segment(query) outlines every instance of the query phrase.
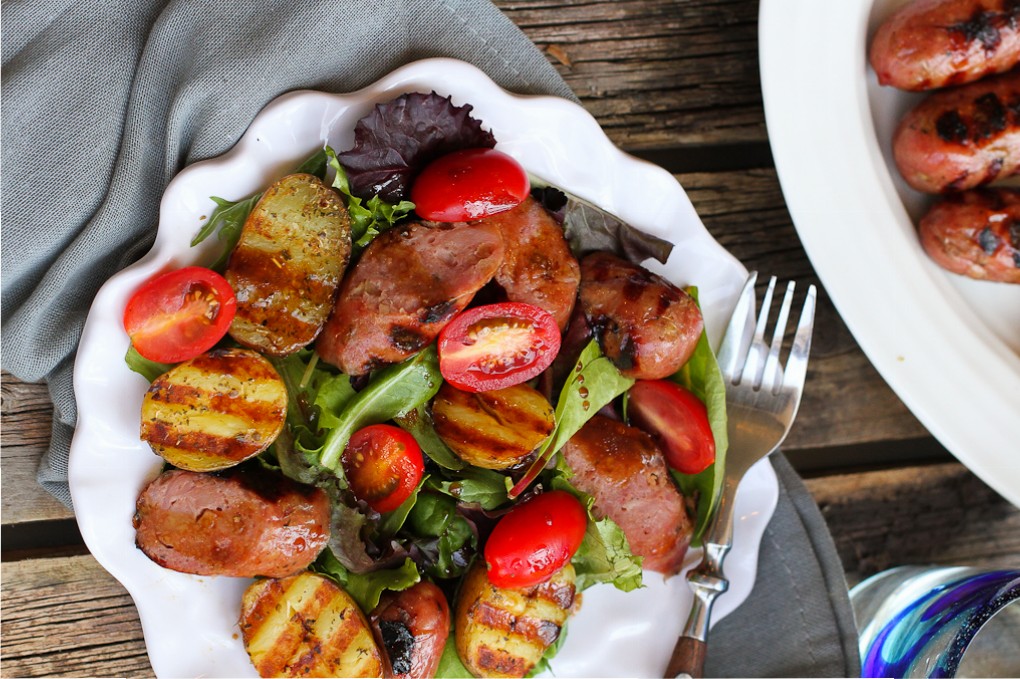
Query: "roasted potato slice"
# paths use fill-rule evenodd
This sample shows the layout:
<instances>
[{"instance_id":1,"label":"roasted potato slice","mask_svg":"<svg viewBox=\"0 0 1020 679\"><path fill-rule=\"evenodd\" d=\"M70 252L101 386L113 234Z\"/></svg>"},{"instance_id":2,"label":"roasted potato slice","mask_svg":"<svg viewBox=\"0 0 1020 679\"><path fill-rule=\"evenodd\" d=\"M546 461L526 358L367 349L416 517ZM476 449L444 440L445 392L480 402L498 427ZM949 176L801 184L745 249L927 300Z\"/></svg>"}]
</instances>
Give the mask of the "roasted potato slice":
<instances>
[{"instance_id":1,"label":"roasted potato slice","mask_svg":"<svg viewBox=\"0 0 1020 679\"><path fill-rule=\"evenodd\" d=\"M572 565L568 564L549 580L533 587L516 589L498 588L489 583L483 559L478 559L465 576L460 586L455 609L455 639L457 651L466 668L478 677L525 677L542 657L548 647L555 642L574 604L576 575Z\"/></svg>"},{"instance_id":2,"label":"roasted potato slice","mask_svg":"<svg viewBox=\"0 0 1020 679\"><path fill-rule=\"evenodd\" d=\"M307 174L294 174L284 177L269 187L251 212L228 262L225 277L236 292L237 311L229 332L238 343L272 356L287 355L311 343L320 332L332 308L336 292L351 254L350 218L339 196L315 176Z\"/></svg>"},{"instance_id":3,"label":"roasted potato slice","mask_svg":"<svg viewBox=\"0 0 1020 679\"><path fill-rule=\"evenodd\" d=\"M551 434L554 426L554 412L552 406L540 392L524 384L493 391L472 393L460 390L444 382L433 403L433 417L436 431L446 444L463 460L476 466L492 469L509 469L526 461L537 446Z\"/></svg>"},{"instance_id":4,"label":"roasted potato slice","mask_svg":"<svg viewBox=\"0 0 1020 679\"><path fill-rule=\"evenodd\" d=\"M173 368L156 379L150 386L143 399L141 418L141 437L170 464L191 471L211 471L231 467L265 450L281 432L286 417L287 395L285 384L269 361L257 353L246 349L222 349L210 351Z\"/></svg>"},{"instance_id":5,"label":"roasted potato slice","mask_svg":"<svg viewBox=\"0 0 1020 679\"><path fill-rule=\"evenodd\" d=\"M263 677L381 677L384 671L383 657L367 620L351 596L329 578L310 572L306 572L286 578L256 580L243 594L240 624L244 645L259 675Z\"/></svg>"}]
</instances>

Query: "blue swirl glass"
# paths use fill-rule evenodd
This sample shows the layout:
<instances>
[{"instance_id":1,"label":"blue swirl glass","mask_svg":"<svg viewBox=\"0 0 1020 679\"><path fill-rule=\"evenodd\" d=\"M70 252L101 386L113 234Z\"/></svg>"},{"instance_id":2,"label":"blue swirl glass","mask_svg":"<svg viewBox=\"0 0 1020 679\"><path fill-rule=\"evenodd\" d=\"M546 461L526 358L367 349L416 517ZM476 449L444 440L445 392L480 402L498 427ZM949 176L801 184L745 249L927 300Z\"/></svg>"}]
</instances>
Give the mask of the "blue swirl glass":
<instances>
[{"instance_id":1,"label":"blue swirl glass","mask_svg":"<svg viewBox=\"0 0 1020 679\"><path fill-rule=\"evenodd\" d=\"M902 567L883 572L866 580L851 590L851 598L859 629L863 677L955 677L964 653L982 626L998 612L1020 597L1020 570L986 570L957 567Z\"/></svg>"}]
</instances>

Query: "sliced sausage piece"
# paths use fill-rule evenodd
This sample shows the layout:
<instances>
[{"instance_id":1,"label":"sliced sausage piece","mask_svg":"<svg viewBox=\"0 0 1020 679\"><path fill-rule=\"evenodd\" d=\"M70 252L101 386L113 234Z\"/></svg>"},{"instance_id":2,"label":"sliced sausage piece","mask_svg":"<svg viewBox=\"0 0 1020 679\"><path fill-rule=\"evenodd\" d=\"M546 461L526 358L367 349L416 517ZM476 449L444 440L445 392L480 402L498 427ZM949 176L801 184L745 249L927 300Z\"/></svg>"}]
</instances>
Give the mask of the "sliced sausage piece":
<instances>
[{"instance_id":1,"label":"sliced sausage piece","mask_svg":"<svg viewBox=\"0 0 1020 679\"><path fill-rule=\"evenodd\" d=\"M218 474L173 470L162 473L145 488L138 498L133 522L138 547L157 564L176 571L201 575L254 576L282 577L301 571L313 561L328 541L330 512L328 496L322 490L300 484L253 463Z\"/></svg>"},{"instance_id":2,"label":"sliced sausage piece","mask_svg":"<svg viewBox=\"0 0 1020 679\"><path fill-rule=\"evenodd\" d=\"M565 330L575 303L580 276L579 266L568 245L562 228L541 204L529 196L519 205L511 210L489 217L485 221L498 227L505 243L505 257L495 275L495 281L502 287L510 301L529 303L544 309L553 315L561 331Z\"/></svg>"},{"instance_id":3,"label":"sliced sausage piece","mask_svg":"<svg viewBox=\"0 0 1020 679\"><path fill-rule=\"evenodd\" d=\"M350 218L339 196L314 175L294 174L282 178L267 189L250 214L228 262L225 276L237 296L237 313L230 329L231 336L242 345L273 356L287 355L311 343L321 330L332 308L335 295L351 253Z\"/></svg>"},{"instance_id":4,"label":"sliced sausage piece","mask_svg":"<svg viewBox=\"0 0 1020 679\"><path fill-rule=\"evenodd\" d=\"M688 360L695 348L703 329L702 314L695 301L685 292L660 276L609 253L597 252L585 257L581 263L580 301L586 318L601 346L603 353L613 361L624 375L638 379L660 379L672 375Z\"/></svg>"},{"instance_id":5,"label":"sliced sausage piece","mask_svg":"<svg viewBox=\"0 0 1020 679\"><path fill-rule=\"evenodd\" d=\"M872 40L868 56L881 84L913 91L926 90L972 82L987 75L1006 72L1020 60L1020 5L1013 0L916 0L899 9L881 25Z\"/></svg>"},{"instance_id":6,"label":"sliced sausage piece","mask_svg":"<svg viewBox=\"0 0 1020 679\"><path fill-rule=\"evenodd\" d=\"M316 344L316 349L321 358L350 375L361 375L381 366L404 360L432 342L444 326L471 301L475 293L491 279L504 255L503 241L497 226L484 223L429 223L419 222L404 229L394 228L376 237L344 280L333 311Z\"/></svg>"},{"instance_id":7,"label":"sliced sausage piece","mask_svg":"<svg viewBox=\"0 0 1020 679\"><path fill-rule=\"evenodd\" d=\"M409 588L398 592L388 591L383 593L379 603L371 613L369 619L389 658L393 677L412 679L430 679L435 676L450 630L450 610L445 595L437 585L428 581L422 581Z\"/></svg>"},{"instance_id":8,"label":"sliced sausage piece","mask_svg":"<svg viewBox=\"0 0 1020 679\"><path fill-rule=\"evenodd\" d=\"M961 87L934 93L905 115L893 136L893 153L898 169L908 184L920 191L934 194L968 189L1015 174L1020 168L1020 69L1007 74Z\"/></svg>"},{"instance_id":9,"label":"sliced sausage piece","mask_svg":"<svg viewBox=\"0 0 1020 679\"><path fill-rule=\"evenodd\" d=\"M677 489L671 478L663 455L649 435L636 428L601 415L596 415L566 443L562 450L566 462L575 475L570 478L575 487L595 498L593 511L597 519L606 515L620 526L627 538L633 553L643 557L643 567L666 574L679 572L693 532L693 524L687 512L684 498Z\"/></svg>"},{"instance_id":10,"label":"sliced sausage piece","mask_svg":"<svg viewBox=\"0 0 1020 679\"><path fill-rule=\"evenodd\" d=\"M918 224L921 243L928 254L941 266L952 272L977 279L1014 283L1020 283L1020 190L1003 188L974 190L947 196L936 202Z\"/></svg>"}]
</instances>

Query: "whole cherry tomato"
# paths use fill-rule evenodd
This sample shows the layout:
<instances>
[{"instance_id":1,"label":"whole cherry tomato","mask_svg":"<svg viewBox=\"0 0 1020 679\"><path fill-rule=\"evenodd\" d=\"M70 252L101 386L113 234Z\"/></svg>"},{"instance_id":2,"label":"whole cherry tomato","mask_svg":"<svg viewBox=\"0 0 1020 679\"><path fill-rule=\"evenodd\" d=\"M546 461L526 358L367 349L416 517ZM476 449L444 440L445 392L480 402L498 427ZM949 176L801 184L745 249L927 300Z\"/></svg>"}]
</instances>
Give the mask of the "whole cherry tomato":
<instances>
[{"instance_id":1,"label":"whole cherry tomato","mask_svg":"<svg viewBox=\"0 0 1020 679\"><path fill-rule=\"evenodd\" d=\"M411 199L415 204L415 210L422 218L443 222L454 222L478 219L511 209L523 201L529 195L530 187L527 173L516 160L502 152L487 148L478 148L458 151L442 156L425 167L414 181L411 191Z\"/></svg>"},{"instance_id":2,"label":"whole cherry tomato","mask_svg":"<svg viewBox=\"0 0 1020 679\"><path fill-rule=\"evenodd\" d=\"M501 389L522 383L538 375L550 365L560 349L560 333L553 315L541 308L527 303L505 302L470 308L458 315L440 331L438 346L440 370L444 378L454 386L465 391L476 392Z\"/></svg>"},{"instance_id":3,"label":"whole cherry tomato","mask_svg":"<svg viewBox=\"0 0 1020 679\"><path fill-rule=\"evenodd\" d=\"M582 503L567 491L554 490L537 495L514 507L497 522L484 546L484 556L488 569L489 580L494 586L513 588L528 587L547 580L569 562L582 543L587 527L587 512Z\"/></svg>"},{"instance_id":4,"label":"whole cherry tomato","mask_svg":"<svg viewBox=\"0 0 1020 679\"><path fill-rule=\"evenodd\" d=\"M161 363L177 363L191 359L212 348L227 332L236 312L236 301L234 293L228 282L219 274L207 268L191 266L157 275L144 283L132 294L125 308L123 323L134 347L144 358Z\"/></svg>"},{"instance_id":5,"label":"whole cherry tomato","mask_svg":"<svg viewBox=\"0 0 1020 679\"><path fill-rule=\"evenodd\" d=\"M627 414L632 423L653 436L661 446L671 467L684 474L697 474L715 462L716 450L715 442L704 403L693 394L676 383L666 380L638 380L628 392Z\"/></svg>"},{"instance_id":6,"label":"whole cherry tomato","mask_svg":"<svg viewBox=\"0 0 1020 679\"><path fill-rule=\"evenodd\" d=\"M377 424L362 428L352 435L342 455L342 464L351 490L357 498L364 501L376 511L383 513L395 510L411 495L421 479L425 467L421 449L411 434L393 425Z\"/></svg>"}]
</instances>

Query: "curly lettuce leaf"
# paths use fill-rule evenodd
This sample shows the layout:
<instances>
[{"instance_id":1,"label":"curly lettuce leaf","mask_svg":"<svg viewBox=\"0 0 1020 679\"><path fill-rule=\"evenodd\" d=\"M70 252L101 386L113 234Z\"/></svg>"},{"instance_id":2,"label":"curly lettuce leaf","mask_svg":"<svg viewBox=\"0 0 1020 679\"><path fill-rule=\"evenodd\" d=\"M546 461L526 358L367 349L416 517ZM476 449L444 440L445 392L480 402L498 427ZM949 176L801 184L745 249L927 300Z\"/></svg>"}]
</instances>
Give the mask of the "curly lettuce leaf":
<instances>
[{"instance_id":1,"label":"curly lettuce leaf","mask_svg":"<svg viewBox=\"0 0 1020 679\"><path fill-rule=\"evenodd\" d=\"M341 164L332 148L326 147L325 152L328 164L335 172L332 186L339 191L351 218L352 246L355 256L363 250L377 235L390 228L414 210L414 203L404 200L392 204L385 201L376 194L366 200L352 194L347 172Z\"/></svg>"}]
</instances>

